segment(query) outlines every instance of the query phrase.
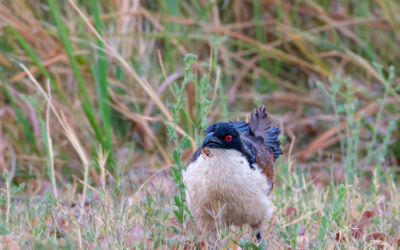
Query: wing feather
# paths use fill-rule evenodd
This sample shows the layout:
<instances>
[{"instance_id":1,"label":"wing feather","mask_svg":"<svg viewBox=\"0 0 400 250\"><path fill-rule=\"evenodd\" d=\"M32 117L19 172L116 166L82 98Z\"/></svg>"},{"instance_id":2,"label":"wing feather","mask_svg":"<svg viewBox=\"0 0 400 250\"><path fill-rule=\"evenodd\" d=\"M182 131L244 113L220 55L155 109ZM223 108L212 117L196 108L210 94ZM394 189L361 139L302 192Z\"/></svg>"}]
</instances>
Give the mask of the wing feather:
<instances>
[{"instance_id":1,"label":"wing feather","mask_svg":"<svg viewBox=\"0 0 400 250\"><path fill-rule=\"evenodd\" d=\"M253 110L250 121L248 125L248 132L241 135L245 155L251 165L256 164L263 174L265 175L267 183L271 185L271 191L273 188L274 166L274 161L282 154L281 145L278 137L281 132L279 128L275 127L270 127L272 123L266 111L265 106L262 105ZM244 127L244 123L240 125Z\"/></svg>"},{"instance_id":2,"label":"wing feather","mask_svg":"<svg viewBox=\"0 0 400 250\"><path fill-rule=\"evenodd\" d=\"M244 148L245 148L244 153L246 157L250 163L252 165L256 164L263 174L265 175L267 183L271 184L271 191L273 186L274 168L273 169L274 161L274 153L271 148L268 147L260 137L256 138L247 136L242 136L242 140Z\"/></svg>"}]
</instances>

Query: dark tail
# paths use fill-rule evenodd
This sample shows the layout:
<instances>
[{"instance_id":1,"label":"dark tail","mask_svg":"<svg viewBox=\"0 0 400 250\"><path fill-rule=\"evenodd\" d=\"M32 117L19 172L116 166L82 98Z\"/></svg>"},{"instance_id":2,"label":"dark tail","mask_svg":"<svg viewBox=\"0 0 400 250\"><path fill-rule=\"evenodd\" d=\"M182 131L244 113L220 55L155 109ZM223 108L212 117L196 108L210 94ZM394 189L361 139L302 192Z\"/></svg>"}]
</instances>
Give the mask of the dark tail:
<instances>
[{"instance_id":1,"label":"dark tail","mask_svg":"<svg viewBox=\"0 0 400 250\"><path fill-rule=\"evenodd\" d=\"M274 157L275 161L282 153L280 140L279 142L278 137L281 132L279 128L275 127L271 127L271 121L267 113L264 105L261 105L253 110L250 122L248 123L241 121L234 121L230 122L234 127L240 134L248 134L256 137L260 137L264 138L265 144L272 150Z\"/></svg>"},{"instance_id":2,"label":"dark tail","mask_svg":"<svg viewBox=\"0 0 400 250\"><path fill-rule=\"evenodd\" d=\"M274 159L275 161L282 153L282 151L280 147L281 146L281 142L279 141L278 137L281 132L282 131L278 128L276 127L272 127L267 130L267 135L264 140L266 145L273 151Z\"/></svg>"}]
</instances>

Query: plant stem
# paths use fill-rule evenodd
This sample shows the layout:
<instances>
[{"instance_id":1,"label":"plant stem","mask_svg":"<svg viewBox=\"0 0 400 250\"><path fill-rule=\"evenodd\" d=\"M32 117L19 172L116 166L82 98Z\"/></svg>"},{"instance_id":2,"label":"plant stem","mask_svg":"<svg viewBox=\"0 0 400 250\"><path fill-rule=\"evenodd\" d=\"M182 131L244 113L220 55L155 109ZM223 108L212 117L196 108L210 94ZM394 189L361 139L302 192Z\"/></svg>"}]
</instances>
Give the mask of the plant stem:
<instances>
[{"instance_id":1,"label":"plant stem","mask_svg":"<svg viewBox=\"0 0 400 250\"><path fill-rule=\"evenodd\" d=\"M9 221L10 207L10 202L11 204L10 200L11 196L10 191L10 179L8 175L7 174L6 183L6 188L7 202L6 219L7 231L9 231L9 223L10 225Z\"/></svg>"}]
</instances>

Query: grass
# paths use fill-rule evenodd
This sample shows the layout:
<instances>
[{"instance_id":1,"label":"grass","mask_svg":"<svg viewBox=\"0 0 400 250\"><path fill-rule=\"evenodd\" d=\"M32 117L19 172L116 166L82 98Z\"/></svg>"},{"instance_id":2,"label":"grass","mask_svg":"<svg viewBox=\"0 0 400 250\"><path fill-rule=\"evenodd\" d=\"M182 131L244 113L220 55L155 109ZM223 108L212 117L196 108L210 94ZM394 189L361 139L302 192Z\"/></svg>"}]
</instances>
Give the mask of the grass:
<instances>
[{"instance_id":1,"label":"grass","mask_svg":"<svg viewBox=\"0 0 400 250\"><path fill-rule=\"evenodd\" d=\"M264 225L263 242L257 245L248 227L218 232L226 249L400 249L399 197L400 121L398 22L400 7L396 1L283 0L207 1L179 0L134 2L124 1L19 1L0 3L0 80L0 166L2 170L0 202L0 243L3 248L20 249L205 249L204 238L186 206L181 174L191 153L202 141L204 127L215 122L231 120L247 120L250 112L256 105L265 104L277 127L282 129L283 155L276 161L273 200L275 208L272 220Z\"/></svg>"}]
</instances>

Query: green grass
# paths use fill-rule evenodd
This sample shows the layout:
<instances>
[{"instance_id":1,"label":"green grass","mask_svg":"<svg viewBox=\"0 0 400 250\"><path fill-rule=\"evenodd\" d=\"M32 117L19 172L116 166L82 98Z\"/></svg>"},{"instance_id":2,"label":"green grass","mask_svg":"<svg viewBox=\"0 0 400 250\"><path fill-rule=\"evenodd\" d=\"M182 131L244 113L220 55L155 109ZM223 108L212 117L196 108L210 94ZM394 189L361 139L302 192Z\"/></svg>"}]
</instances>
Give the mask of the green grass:
<instances>
[{"instance_id":1,"label":"green grass","mask_svg":"<svg viewBox=\"0 0 400 250\"><path fill-rule=\"evenodd\" d=\"M75 77L79 87L79 95L82 99L82 108L95 134L97 139L101 144L106 145L105 148L109 148L109 143L105 144L103 136L99 126L95 119L95 112L89 100L88 95L87 88L82 77L82 75L77 63L77 59L73 56L74 50L69 40L69 37L65 25L62 21L60 16L59 7L55 1L50 0L46 3L48 3L53 17L57 26L59 35L69 60L70 65ZM104 96L104 92L103 94L100 98L103 107L104 100L101 100ZM104 70L104 67L99 67L99 71L100 70ZM109 134L109 130L105 135ZM99 65L103 66L104 65L99 63Z\"/></svg>"},{"instance_id":2,"label":"green grass","mask_svg":"<svg viewBox=\"0 0 400 250\"><path fill-rule=\"evenodd\" d=\"M273 218L263 226L264 241L257 245L248 227L218 232L226 249L400 249L399 216L400 89L399 32L396 17L400 15L397 1L318 1L300 0L260 1L256 0L234 1L151 0L143 2L140 8L129 1L123 7L119 1L76 1L86 21L69 1L23 1L9 1L1 5L0 52L0 167L7 170L0 179L0 245L13 249L71 249L204 249L204 238L186 206L181 174L193 149L202 141L204 127L216 121L246 120L253 107L265 104L274 122L284 132L281 137L284 154L275 163L275 181L272 200L275 206ZM19 62L33 71L32 75L47 92L46 79L50 81L52 106L57 114L66 117L62 125L52 109L47 119L47 100L21 69Z\"/></svg>"}]
</instances>

